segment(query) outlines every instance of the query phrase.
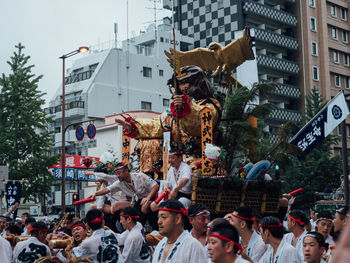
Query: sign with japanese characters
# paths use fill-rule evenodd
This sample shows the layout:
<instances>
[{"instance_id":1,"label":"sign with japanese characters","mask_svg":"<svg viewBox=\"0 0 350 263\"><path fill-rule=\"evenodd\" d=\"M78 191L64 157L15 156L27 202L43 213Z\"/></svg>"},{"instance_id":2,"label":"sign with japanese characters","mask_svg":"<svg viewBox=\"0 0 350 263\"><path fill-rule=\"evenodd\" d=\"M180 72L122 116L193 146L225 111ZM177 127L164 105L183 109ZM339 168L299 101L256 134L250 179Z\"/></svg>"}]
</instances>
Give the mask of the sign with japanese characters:
<instances>
[{"instance_id":1,"label":"sign with japanese characters","mask_svg":"<svg viewBox=\"0 0 350 263\"><path fill-rule=\"evenodd\" d=\"M20 182L7 182L6 187L6 196L7 206L9 210L15 203L20 202L21 194L21 188L22 186ZM15 218L16 216L16 212L12 212L10 216L11 218Z\"/></svg>"},{"instance_id":2,"label":"sign with japanese characters","mask_svg":"<svg viewBox=\"0 0 350 263\"><path fill-rule=\"evenodd\" d=\"M308 154L314 147L326 137L349 115L349 111L343 92L339 92L334 98L325 105L323 109L308 122L292 139L290 143L295 145L299 147L304 153L304 154Z\"/></svg>"},{"instance_id":3,"label":"sign with japanese characters","mask_svg":"<svg viewBox=\"0 0 350 263\"><path fill-rule=\"evenodd\" d=\"M130 137L126 136L124 132L123 131L122 142L122 162L129 164L130 164Z\"/></svg>"},{"instance_id":4,"label":"sign with japanese characters","mask_svg":"<svg viewBox=\"0 0 350 263\"><path fill-rule=\"evenodd\" d=\"M88 158L92 160L92 165L88 168L96 168L96 163L98 163L100 158L96 157L87 156L71 155L66 155L66 160L65 167L68 168L86 168L85 164L83 162L84 159ZM61 162L60 160L59 164L56 164L49 168L61 168Z\"/></svg>"},{"instance_id":5,"label":"sign with japanese characters","mask_svg":"<svg viewBox=\"0 0 350 263\"><path fill-rule=\"evenodd\" d=\"M201 133L202 163L202 175L212 175L213 171L212 165L212 161L211 161L206 157L205 152L206 143L208 143L212 144L213 142L213 136L212 121L213 117L212 112L209 108L205 107L206 108L202 109L200 113L201 117Z\"/></svg>"}]
</instances>

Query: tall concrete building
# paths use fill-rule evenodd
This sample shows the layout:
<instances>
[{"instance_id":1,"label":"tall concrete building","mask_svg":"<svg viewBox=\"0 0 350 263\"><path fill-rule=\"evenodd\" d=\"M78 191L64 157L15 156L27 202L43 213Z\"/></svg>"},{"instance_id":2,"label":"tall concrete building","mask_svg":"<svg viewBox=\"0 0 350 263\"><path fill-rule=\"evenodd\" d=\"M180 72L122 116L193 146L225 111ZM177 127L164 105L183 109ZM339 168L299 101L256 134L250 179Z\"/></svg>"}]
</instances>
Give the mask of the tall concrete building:
<instances>
[{"instance_id":1,"label":"tall concrete building","mask_svg":"<svg viewBox=\"0 0 350 263\"><path fill-rule=\"evenodd\" d=\"M350 29L349 16L350 1L346 0L329 0L323 1L309 0L307 1L300 1L297 12L300 20L299 27L299 41L301 49L299 55L299 59L301 67L301 72L299 81L303 89L303 94L309 93L313 87L317 88L320 92L325 100L331 100L339 91L344 90L345 94L350 93L350 56L349 33ZM347 139L350 135L350 121L348 117L347 122ZM340 144L335 147L335 153L340 152ZM334 132L340 136L340 128ZM305 104L305 96L303 96L303 108Z\"/></svg>"},{"instance_id":2,"label":"tall concrete building","mask_svg":"<svg viewBox=\"0 0 350 263\"><path fill-rule=\"evenodd\" d=\"M300 69L296 59L299 46L296 36L297 29L296 0L260 0L256 1L228 0L194 0L190 1L174 0L174 7L171 0L163 0L163 8L174 9L175 13L175 24L180 33L194 38L194 48L201 47L207 47L213 40L225 46L240 35L235 31L241 31L248 25L251 29L251 35L255 36L255 48L256 60L252 63L245 63L236 71L237 79L242 82L243 78L261 82L273 81L279 83L280 89L269 96L268 100L278 106L270 115L267 121L269 132L276 138L278 127L287 121L293 121L297 122L301 120L301 114L299 110L301 93L297 80ZM248 71L250 76L244 76ZM243 81L244 85L251 84Z\"/></svg>"}]
</instances>

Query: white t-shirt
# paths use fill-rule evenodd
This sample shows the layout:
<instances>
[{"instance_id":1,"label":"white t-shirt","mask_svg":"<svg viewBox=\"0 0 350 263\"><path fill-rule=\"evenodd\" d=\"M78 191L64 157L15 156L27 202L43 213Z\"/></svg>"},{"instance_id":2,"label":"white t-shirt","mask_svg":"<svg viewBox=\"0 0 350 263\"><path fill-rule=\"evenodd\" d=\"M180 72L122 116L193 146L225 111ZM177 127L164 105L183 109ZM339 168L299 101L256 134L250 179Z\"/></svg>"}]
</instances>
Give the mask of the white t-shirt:
<instances>
[{"instance_id":1,"label":"white t-shirt","mask_svg":"<svg viewBox=\"0 0 350 263\"><path fill-rule=\"evenodd\" d=\"M192 169L190 166L183 162L181 162L181 163L178 170L178 178L176 182L175 178L176 172L174 167L172 167L168 170L167 177L167 183L169 184L170 188L170 190L173 190L183 178L187 178L189 180L188 181L185 186L181 189L181 191L186 192L191 192L192 188L192 182L191 178L192 174Z\"/></svg>"},{"instance_id":2,"label":"white t-shirt","mask_svg":"<svg viewBox=\"0 0 350 263\"><path fill-rule=\"evenodd\" d=\"M90 258L96 263L101 262L101 258L103 253L103 262L106 263L112 262L114 263L118 262L123 262L123 260L120 252L116 235L113 231L101 228L94 231L92 235L83 241L80 246L72 248L75 256L76 257L83 257ZM102 242L103 244L103 250L102 247Z\"/></svg>"},{"instance_id":3,"label":"white t-shirt","mask_svg":"<svg viewBox=\"0 0 350 263\"><path fill-rule=\"evenodd\" d=\"M305 229L304 231L301 235L297 241L297 243L295 247L297 250L300 257L300 262L304 262L303 245L303 240L307 232ZM292 245L293 246L294 235L293 233L289 233L284 235L282 242L286 242Z\"/></svg>"},{"instance_id":4,"label":"white t-shirt","mask_svg":"<svg viewBox=\"0 0 350 263\"><path fill-rule=\"evenodd\" d=\"M0 262L8 262L8 263L12 262L12 249L10 244L7 240L2 237L0 237Z\"/></svg>"},{"instance_id":5,"label":"white t-shirt","mask_svg":"<svg viewBox=\"0 0 350 263\"><path fill-rule=\"evenodd\" d=\"M167 263L207 263L208 261L207 254L204 247L202 245L197 239L193 238L191 234L186 230L178 237L178 238L169 252L167 258L164 262ZM165 236L157 245L154 252L153 257L152 263L158 263L162 262L163 253L167 240Z\"/></svg>"},{"instance_id":6,"label":"white t-shirt","mask_svg":"<svg viewBox=\"0 0 350 263\"><path fill-rule=\"evenodd\" d=\"M107 187L110 191L112 194L118 191L122 191L126 196L132 197L132 202L140 200L148 195L151 191L153 187L157 184L155 180L154 180L144 173L139 172L137 173L130 173L131 179L131 184L130 184L125 181L117 181L115 182L111 185Z\"/></svg>"},{"instance_id":7,"label":"white t-shirt","mask_svg":"<svg viewBox=\"0 0 350 263\"><path fill-rule=\"evenodd\" d=\"M125 263L150 263L150 252L143 228L141 224L138 222L131 231L126 230L121 234L127 236L124 238L118 239L120 245L124 245L122 256Z\"/></svg>"},{"instance_id":8,"label":"white t-shirt","mask_svg":"<svg viewBox=\"0 0 350 263\"><path fill-rule=\"evenodd\" d=\"M51 256L51 253L49 247L41 242L35 237L31 236L28 240L22 241L16 244L14 248L13 255L14 262L19 263L27 263L34 262L36 259L47 256Z\"/></svg>"},{"instance_id":9,"label":"white t-shirt","mask_svg":"<svg viewBox=\"0 0 350 263\"><path fill-rule=\"evenodd\" d=\"M263 256L258 262L261 263L299 263L303 262L300 259L297 249L295 248L290 244L282 240L276 252L275 257L273 257L273 255L274 251L272 246L268 246L267 250Z\"/></svg>"},{"instance_id":10,"label":"white t-shirt","mask_svg":"<svg viewBox=\"0 0 350 263\"><path fill-rule=\"evenodd\" d=\"M254 262L258 262L267 249L267 246L262 239L260 235L253 230L253 233L248 244L246 251L247 256L249 256Z\"/></svg>"},{"instance_id":11,"label":"white t-shirt","mask_svg":"<svg viewBox=\"0 0 350 263\"><path fill-rule=\"evenodd\" d=\"M111 185L115 182L120 180L115 175L111 175L99 172L96 172L94 173L97 180L103 180L107 181L108 185L107 186ZM123 200L127 200L126 196L125 195L122 191L117 191L119 192L115 192L113 195L110 193L106 194L107 199L111 201L112 204L117 201Z\"/></svg>"}]
</instances>

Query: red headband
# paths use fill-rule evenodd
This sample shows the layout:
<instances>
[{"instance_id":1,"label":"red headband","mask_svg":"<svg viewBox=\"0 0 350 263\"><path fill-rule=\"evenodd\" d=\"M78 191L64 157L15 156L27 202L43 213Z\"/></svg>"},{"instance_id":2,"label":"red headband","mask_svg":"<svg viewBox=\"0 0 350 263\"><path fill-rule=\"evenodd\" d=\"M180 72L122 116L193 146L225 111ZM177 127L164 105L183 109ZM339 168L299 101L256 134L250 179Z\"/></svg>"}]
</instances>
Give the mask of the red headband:
<instances>
[{"instance_id":1,"label":"red headband","mask_svg":"<svg viewBox=\"0 0 350 263\"><path fill-rule=\"evenodd\" d=\"M84 227L82 228L87 229L87 227L83 224L74 224L71 228L71 232L72 232L74 228L79 227Z\"/></svg>"},{"instance_id":2,"label":"red headband","mask_svg":"<svg viewBox=\"0 0 350 263\"><path fill-rule=\"evenodd\" d=\"M252 218L248 218L237 215L233 213L230 214L237 218L245 220L251 221L254 219Z\"/></svg>"},{"instance_id":3,"label":"red headband","mask_svg":"<svg viewBox=\"0 0 350 263\"><path fill-rule=\"evenodd\" d=\"M239 251L243 251L242 246L238 243L226 237L222 236L218 234L212 233L210 233L209 236L216 237L220 239L228 242L232 242L234 245L235 246L237 247Z\"/></svg>"},{"instance_id":4,"label":"red headband","mask_svg":"<svg viewBox=\"0 0 350 263\"><path fill-rule=\"evenodd\" d=\"M179 210L173 209L162 207L163 208L158 208L158 210L167 211L179 213L183 214L184 216L188 216L188 212L187 209L182 208Z\"/></svg>"},{"instance_id":5,"label":"red headband","mask_svg":"<svg viewBox=\"0 0 350 263\"><path fill-rule=\"evenodd\" d=\"M130 215L120 214L120 216L132 218L139 219L139 216L134 216Z\"/></svg>"},{"instance_id":6,"label":"red headband","mask_svg":"<svg viewBox=\"0 0 350 263\"><path fill-rule=\"evenodd\" d=\"M305 225L305 222L301 221L301 219L296 219L291 216L290 215L289 213L288 216L288 217L301 225Z\"/></svg>"},{"instance_id":7,"label":"red headband","mask_svg":"<svg viewBox=\"0 0 350 263\"><path fill-rule=\"evenodd\" d=\"M266 228L272 228L276 227L277 228L281 228L282 226L281 222L277 222L279 223L275 225L263 225L259 224L259 227Z\"/></svg>"},{"instance_id":8,"label":"red headband","mask_svg":"<svg viewBox=\"0 0 350 263\"><path fill-rule=\"evenodd\" d=\"M122 162L121 161L121 166L115 168L114 171L117 170L121 169L127 165L126 163Z\"/></svg>"},{"instance_id":9,"label":"red headband","mask_svg":"<svg viewBox=\"0 0 350 263\"><path fill-rule=\"evenodd\" d=\"M32 231L43 231L47 232L49 230L45 228L40 229L42 228L35 228L29 227L29 230Z\"/></svg>"},{"instance_id":10,"label":"red headband","mask_svg":"<svg viewBox=\"0 0 350 263\"><path fill-rule=\"evenodd\" d=\"M251 219L252 221L256 221L259 222L261 220L259 218L253 217Z\"/></svg>"},{"instance_id":11,"label":"red headband","mask_svg":"<svg viewBox=\"0 0 350 263\"><path fill-rule=\"evenodd\" d=\"M104 216L103 212L100 218L96 218L89 222L92 223L97 224L102 222L102 220Z\"/></svg>"}]
</instances>

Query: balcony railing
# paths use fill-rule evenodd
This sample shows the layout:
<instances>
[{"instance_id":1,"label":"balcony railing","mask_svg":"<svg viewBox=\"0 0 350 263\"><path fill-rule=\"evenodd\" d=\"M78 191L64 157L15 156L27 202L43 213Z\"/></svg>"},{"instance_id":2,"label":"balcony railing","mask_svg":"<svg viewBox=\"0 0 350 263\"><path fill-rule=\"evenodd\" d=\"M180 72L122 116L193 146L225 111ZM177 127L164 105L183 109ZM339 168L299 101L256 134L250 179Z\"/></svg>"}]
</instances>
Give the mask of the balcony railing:
<instances>
[{"instance_id":1,"label":"balcony railing","mask_svg":"<svg viewBox=\"0 0 350 263\"><path fill-rule=\"evenodd\" d=\"M300 70L299 66L296 62L284 59L277 58L265 55L257 55L256 57L258 66L262 66L276 71L279 71L290 74L298 74Z\"/></svg>"},{"instance_id":2,"label":"balcony railing","mask_svg":"<svg viewBox=\"0 0 350 263\"><path fill-rule=\"evenodd\" d=\"M73 74L65 78L65 84L68 85L72 83L74 83L82 81L88 79L90 79L92 75L94 72L94 70L89 70L87 71L82 72L74 74Z\"/></svg>"},{"instance_id":3,"label":"balcony railing","mask_svg":"<svg viewBox=\"0 0 350 263\"><path fill-rule=\"evenodd\" d=\"M253 2L246 2L243 7L243 9L246 14L250 14L258 16L265 18L269 20L273 20L276 22L290 26L296 27L297 23L297 17L294 15L290 13L270 7L260 4Z\"/></svg>"},{"instance_id":4,"label":"balcony railing","mask_svg":"<svg viewBox=\"0 0 350 263\"><path fill-rule=\"evenodd\" d=\"M73 109L80 108L84 109L84 101L73 101L65 104L65 109L68 110ZM49 107L44 109L44 112L47 114L54 114L62 111L62 105L58 105L54 107Z\"/></svg>"},{"instance_id":5,"label":"balcony railing","mask_svg":"<svg viewBox=\"0 0 350 263\"><path fill-rule=\"evenodd\" d=\"M294 122L300 122L302 119L302 115L299 111L284 109L275 109L269 114L268 119L283 122L291 121Z\"/></svg>"},{"instance_id":6,"label":"balcony railing","mask_svg":"<svg viewBox=\"0 0 350 263\"><path fill-rule=\"evenodd\" d=\"M286 84L276 83L279 87L280 88L270 93L280 96L287 97L295 99L300 98L301 94L299 87L297 86ZM265 83L269 82L265 80L260 80L260 82Z\"/></svg>"},{"instance_id":7,"label":"balcony railing","mask_svg":"<svg viewBox=\"0 0 350 263\"><path fill-rule=\"evenodd\" d=\"M297 50L298 48L298 43L297 39L291 37L265 30L261 29L255 28L255 37L256 41L259 41L278 46L288 49L293 50Z\"/></svg>"}]
</instances>

